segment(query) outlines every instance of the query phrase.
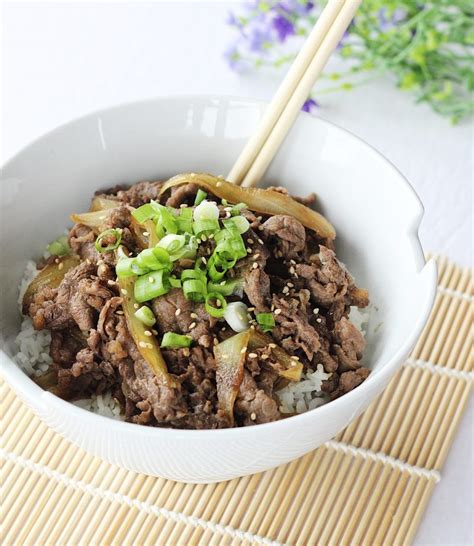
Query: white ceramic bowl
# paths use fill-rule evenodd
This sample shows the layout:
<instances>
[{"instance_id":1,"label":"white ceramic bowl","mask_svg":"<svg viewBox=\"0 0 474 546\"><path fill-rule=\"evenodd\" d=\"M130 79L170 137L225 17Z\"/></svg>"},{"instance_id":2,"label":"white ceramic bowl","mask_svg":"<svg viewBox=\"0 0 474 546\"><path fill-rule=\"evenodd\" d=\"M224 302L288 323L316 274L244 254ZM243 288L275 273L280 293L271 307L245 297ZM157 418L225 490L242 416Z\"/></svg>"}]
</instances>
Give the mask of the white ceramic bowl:
<instances>
[{"instance_id":1,"label":"white ceramic bowl","mask_svg":"<svg viewBox=\"0 0 474 546\"><path fill-rule=\"evenodd\" d=\"M195 431L152 428L116 421L87 412L42 390L12 362L12 343L20 322L17 306L17 287L27 260L41 254L43 248L69 225L70 212L87 210L92 193L99 188L146 179L162 179L185 170L226 174L263 112L265 104L245 99L215 97L183 97L144 101L100 111L60 127L29 145L4 167L1 182L1 275L2 281L1 326L3 339L2 374L14 390L48 425L73 442L108 461L138 472L189 482L214 482L258 472L287 462L314 449L338 433L380 393L408 355L429 315L436 289L436 269L433 262L425 263L417 232L423 213L422 205L407 181L387 160L360 139L327 122L302 113L264 179L269 183L286 185L295 196L317 192L318 205L336 227L338 256L348 265L360 286L369 288L373 304L365 361L374 371L363 384L350 393L318 409L274 423L235 429Z\"/></svg>"}]
</instances>

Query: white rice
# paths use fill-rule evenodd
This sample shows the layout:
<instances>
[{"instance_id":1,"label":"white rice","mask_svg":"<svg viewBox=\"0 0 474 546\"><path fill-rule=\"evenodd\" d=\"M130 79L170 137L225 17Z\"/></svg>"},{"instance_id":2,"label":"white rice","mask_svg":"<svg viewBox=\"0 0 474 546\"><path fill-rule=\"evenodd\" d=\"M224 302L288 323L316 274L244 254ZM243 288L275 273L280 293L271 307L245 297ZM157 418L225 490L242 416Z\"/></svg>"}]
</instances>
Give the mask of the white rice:
<instances>
[{"instance_id":1,"label":"white rice","mask_svg":"<svg viewBox=\"0 0 474 546\"><path fill-rule=\"evenodd\" d=\"M331 374L325 372L322 364L318 364L315 370L309 370L303 374L300 382L296 383L291 382L287 386L276 393L280 401L280 411L285 414L302 413L321 406L330 399L321 391L322 382L330 378ZM52 362L49 352L51 337L49 331L45 330L40 331L34 330L30 317L24 317L21 326L20 331L15 340L18 351L13 358L29 377L36 377L47 371L49 366ZM102 395L93 395L88 399L83 399L72 403L82 408L111 418L122 419L120 406L109 392ZM28 261L23 278L20 284L18 302L20 309L24 292L37 273L36 264L32 261ZM368 320L368 313L352 306L350 316L353 324L365 335L365 325Z\"/></svg>"}]
</instances>

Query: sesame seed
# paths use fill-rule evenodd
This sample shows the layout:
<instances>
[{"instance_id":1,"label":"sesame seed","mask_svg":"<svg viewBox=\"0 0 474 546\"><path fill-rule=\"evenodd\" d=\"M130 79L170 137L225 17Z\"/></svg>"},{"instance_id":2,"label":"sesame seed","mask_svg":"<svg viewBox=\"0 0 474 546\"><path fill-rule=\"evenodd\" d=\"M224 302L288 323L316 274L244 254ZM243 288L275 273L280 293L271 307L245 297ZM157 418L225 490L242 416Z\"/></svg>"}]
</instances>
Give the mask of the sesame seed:
<instances>
[{"instance_id":1,"label":"sesame seed","mask_svg":"<svg viewBox=\"0 0 474 546\"><path fill-rule=\"evenodd\" d=\"M149 343L145 344L147 345L147 348L152 349L153 349L153 344Z\"/></svg>"},{"instance_id":2,"label":"sesame seed","mask_svg":"<svg viewBox=\"0 0 474 546\"><path fill-rule=\"evenodd\" d=\"M243 347L240 352L242 354L244 354L246 351L247 350L246 347Z\"/></svg>"},{"instance_id":3,"label":"sesame seed","mask_svg":"<svg viewBox=\"0 0 474 546\"><path fill-rule=\"evenodd\" d=\"M190 317L196 319L198 318L198 315L196 313L192 312L191 314L190 312Z\"/></svg>"},{"instance_id":4,"label":"sesame seed","mask_svg":"<svg viewBox=\"0 0 474 546\"><path fill-rule=\"evenodd\" d=\"M117 283L116 282L112 280L108 280L107 283L109 286L113 286Z\"/></svg>"},{"instance_id":5,"label":"sesame seed","mask_svg":"<svg viewBox=\"0 0 474 546\"><path fill-rule=\"evenodd\" d=\"M277 308L276 310L275 308L274 314L277 315L281 313L283 311L279 308Z\"/></svg>"},{"instance_id":6,"label":"sesame seed","mask_svg":"<svg viewBox=\"0 0 474 546\"><path fill-rule=\"evenodd\" d=\"M152 332L148 330L145 330L144 333L145 335L150 337L151 335L152 337Z\"/></svg>"},{"instance_id":7,"label":"sesame seed","mask_svg":"<svg viewBox=\"0 0 474 546\"><path fill-rule=\"evenodd\" d=\"M175 315L175 316L179 316L181 314L181 310L179 307L177 310L176 308Z\"/></svg>"},{"instance_id":8,"label":"sesame seed","mask_svg":"<svg viewBox=\"0 0 474 546\"><path fill-rule=\"evenodd\" d=\"M140 347L145 348L146 348L148 344L146 342L142 341L140 341L139 344Z\"/></svg>"},{"instance_id":9,"label":"sesame seed","mask_svg":"<svg viewBox=\"0 0 474 546\"><path fill-rule=\"evenodd\" d=\"M145 236L149 236L150 235L148 231L144 231L143 234Z\"/></svg>"},{"instance_id":10,"label":"sesame seed","mask_svg":"<svg viewBox=\"0 0 474 546\"><path fill-rule=\"evenodd\" d=\"M215 346L219 344L219 342L217 338L214 338L213 341L213 343Z\"/></svg>"},{"instance_id":11,"label":"sesame seed","mask_svg":"<svg viewBox=\"0 0 474 546\"><path fill-rule=\"evenodd\" d=\"M187 208L188 206L188 204L184 203L182 204L180 204L180 208Z\"/></svg>"},{"instance_id":12,"label":"sesame seed","mask_svg":"<svg viewBox=\"0 0 474 546\"><path fill-rule=\"evenodd\" d=\"M274 343L269 343L269 344L268 346L273 349L274 349L278 346Z\"/></svg>"},{"instance_id":13,"label":"sesame seed","mask_svg":"<svg viewBox=\"0 0 474 546\"><path fill-rule=\"evenodd\" d=\"M282 291L284 294L288 294L289 293L289 289L288 286L285 286Z\"/></svg>"},{"instance_id":14,"label":"sesame seed","mask_svg":"<svg viewBox=\"0 0 474 546\"><path fill-rule=\"evenodd\" d=\"M216 185L217 187L221 187L222 186L222 182L217 182Z\"/></svg>"},{"instance_id":15,"label":"sesame seed","mask_svg":"<svg viewBox=\"0 0 474 546\"><path fill-rule=\"evenodd\" d=\"M256 262L255 262L252 264L252 268L255 269L259 268L258 267L258 263Z\"/></svg>"},{"instance_id":16,"label":"sesame seed","mask_svg":"<svg viewBox=\"0 0 474 546\"><path fill-rule=\"evenodd\" d=\"M154 329L152 329L152 333L155 335L158 335L158 331Z\"/></svg>"},{"instance_id":17,"label":"sesame seed","mask_svg":"<svg viewBox=\"0 0 474 546\"><path fill-rule=\"evenodd\" d=\"M323 321L321 320L323 319L320 318L316 319L317 324L318 323L321 323Z\"/></svg>"},{"instance_id":18,"label":"sesame seed","mask_svg":"<svg viewBox=\"0 0 474 546\"><path fill-rule=\"evenodd\" d=\"M248 244L252 244L254 243L253 239L249 238L248 237L247 242Z\"/></svg>"},{"instance_id":19,"label":"sesame seed","mask_svg":"<svg viewBox=\"0 0 474 546\"><path fill-rule=\"evenodd\" d=\"M259 244L263 245L264 244L263 240L259 238L258 241Z\"/></svg>"},{"instance_id":20,"label":"sesame seed","mask_svg":"<svg viewBox=\"0 0 474 546\"><path fill-rule=\"evenodd\" d=\"M265 360L269 358L269 355L265 354L262 354L261 357L262 360Z\"/></svg>"},{"instance_id":21,"label":"sesame seed","mask_svg":"<svg viewBox=\"0 0 474 546\"><path fill-rule=\"evenodd\" d=\"M258 228L259 231L263 231L264 230L263 226L259 225Z\"/></svg>"},{"instance_id":22,"label":"sesame seed","mask_svg":"<svg viewBox=\"0 0 474 546\"><path fill-rule=\"evenodd\" d=\"M139 309L139 304L135 303L134 302L133 306L135 309Z\"/></svg>"},{"instance_id":23,"label":"sesame seed","mask_svg":"<svg viewBox=\"0 0 474 546\"><path fill-rule=\"evenodd\" d=\"M203 264L207 264L207 259L204 257L202 257L201 260Z\"/></svg>"},{"instance_id":24,"label":"sesame seed","mask_svg":"<svg viewBox=\"0 0 474 546\"><path fill-rule=\"evenodd\" d=\"M290 273L294 275L295 273L295 269L292 265L289 269Z\"/></svg>"},{"instance_id":25,"label":"sesame seed","mask_svg":"<svg viewBox=\"0 0 474 546\"><path fill-rule=\"evenodd\" d=\"M250 328L251 330L255 330L255 326L253 325L251 325Z\"/></svg>"},{"instance_id":26,"label":"sesame seed","mask_svg":"<svg viewBox=\"0 0 474 546\"><path fill-rule=\"evenodd\" d=\"M257 260L260 256L260 253L256 253L253 257L253 260Z\"/></svg>"},{"instance_id":27,"label":"sesame seed","mask_svg":"<svg viewBox=\"0 0 474 546\"><path fill-rule=\"evenodd\" d=\"M271 310L272 312L275 308L275 306L273 303L271 306Z\"/></svg>"},{"instance_id":28,"label":"sesame seed","mask_svg":"<svg viewBox=\"0 0 474 546\"><path fill-rule=\"evenodd\" d=\"M221 307L222 304L220 300L218 298L216 301L216 305L217 307Z\"/></svg>"},{"instance_id":29,"label":"sesame seed","mask_svg":"<svg viewBox=\"0 0 474 546\"><path fill-rule=\"evenodd\" d=\"M246 309L250 312L253 312L255 309L255 307L248 307L248 309Z\"/></svg>"},{"instance_id":30,"label":"sesame seed","mask_svg":"<svg viewBox=\"0 0 474 546\"><path fill-rule=\"evenodd\" d=\"M255 218L259 221L262 221L262 216L257 216L257 218Z\"/></svg>"},{"instance_id":31,"label":"sesame seed","mask_svg":"<svg viewBox=\"0 0 474 546\"><path fill-rule=\"evenodd\" d=\"M116 314L120 315L124 315L124 312L122 310L118 310L117 309Z\"/></svg>"},{"instance_id":32,"label":"sesame seed","mask_svg":"<svg viewBox=\"0 0 474 546\"><path fill-rule=\"evenodd\" d=\"M228 210L225 215L225 218L230 218L231 216L231 214Z\"/></svg>"},{"instance_id":33,"label":"sesame seed","mask_svg":"<svg viewBox=\"0 0 474 546\"><path fill-rule=\"evenodd\" d=\"M62 270L64 266L65 265L61 262L60 264L59 262L58 269L58 270Z\"/></svg>"},{"instance_id":34,"label":"sesame seed","mask_svg":"<svg viewBox=\"0 0 474 546\"><path fill-rule=\"evenodd\" d=\"M319 308L314 308L313 310L313 314L315 314L315 315L319 313Z\"/></svg>"},{"instance_id":35,"label":"sesame seed","mask_svg":"<svg viewBox=\"0 0 474 546\"><path fill-rule=\"evenodd\" d=\"M221 332L225 332L226 331L226 327L222 327L221 330Z\"/></svg>"},{"instance_id":36,"label":"sesame seed","mask_svg":"<svg viewBox=\"0 0 474 546\"><path fill-rule=\"evenodd\" d=\"M294 355L290 357L292 360L298 361L299 359L299 357Z\"/></svg>"},{"instance_id":37,"label":"sesame seed","mask_svg":"<svg viewBox=\"0 0 474 546\"><path fill-rule=\"evenodd\" d=\"M251 420L256 420L256 413L254 412L252 412L250 416Z\"/></svg>"},{"instance_id":38,"label":"sesame seed","mask_svg":"<svg viewBox=\"0 0 474 546\"><path fill-rule=\"evenodd\" d=\"M252 352L248 354L249 358L256 358L258 357L257 353Z\"/></svg>"},{"instance_id":39,"label":"sesame seed","mask_svg":"<svg viewBox=\"0 0 474 546\"><path fill-rule=\"evenodd\" d=\"M214 234L212 233L208 235L208 239L210 240L214 238Z\"/></svg>"},{"instance_id":40,"label":"sesame seed","mask_svg":"<svg viewBox=\"0 0 474 546\"><path fill-rule=\"evenodd\" d=\"M252 253L252 249L250 248L248 248L246 249L248 254L251 254Z\"/></svg>"},{"instance_id":41,"label":"sesame seed","mask_svg":"<svg viewBox=\"0 0 474 546\"><path fill-rule=\"evenodd\" d=\"M196 327L196 322L192 322L189 326L189 328L190 330Z\"/></svg>"},{"instance_id":42,"label":"sesame seed","mask_svg":"<svg viewBox=\"0 0 474 546\"><path fill-rule=\"evenodd\" d=\"M154 283L154 279L151 275L149 278L148 276L148 280L150 283Z\"/></svg>"},{"instance_id":43,"label":"sesame seed","mask_svg":"<svg viewBox=\"0 0 474 546\"><path fill-rule=\"evenodd\" d=\"M126 289L122 289L120 290L123 295L128 295L128 291Z\"/></svg>"},{"instance_id":44,"label":"sesame seed","mask_svg":"<svg viewBox=\"0 0 474 546\"><path fill-rule=\"evenodd\" d=\"M201 237L201 241L203 242L207 241L207 236L204 234L202 234Z\"/></svg>"},{"instance_id":45,"label":"sesame seed","mask_svg":"<svg viewBox=\"0 0 474 546\"><path fill-rule=\"evenodd\" d=\"M57 264L61 263L60 262L59 258L55 258L54 262Z\"/></svg>"}]
</instances>

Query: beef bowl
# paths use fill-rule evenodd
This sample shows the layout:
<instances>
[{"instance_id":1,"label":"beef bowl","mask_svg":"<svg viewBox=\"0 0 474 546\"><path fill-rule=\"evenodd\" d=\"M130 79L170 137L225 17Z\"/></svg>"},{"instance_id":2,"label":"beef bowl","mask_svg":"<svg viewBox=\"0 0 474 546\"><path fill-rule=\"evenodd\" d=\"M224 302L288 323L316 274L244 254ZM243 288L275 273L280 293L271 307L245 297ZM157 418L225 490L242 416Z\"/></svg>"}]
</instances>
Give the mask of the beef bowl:
<instances>
[{"instance_id":1,"label":"beef bowl","mask_svg":"<svg viewBox=\"0 0 474 546\"><path fill-rule=\"evenodd\" d=\"M429 316L436 288L435 262L426 263L417 233L423 214L422 205L407 181L385 158L358 138L329 123L302 113L264 178L261 186L284 186L295 197L316 193L315 207L336 229L335 254L332 228L313 212L304 227L291 216L301 204L287 204L281 192L266 191L260 210L228 202L217 179L200 174L226 175L265 110L265 103L245 99L218 97L182 97L143 101L96 112L58 128L29 145L4 166L1 179L2 251L2 375L14 391L46 424L77 445L110 462L138 472L186 482L203 483L221 481L262 471L295 459L332 438L364 410L385 387L407 357ZM128 251L138 244L131 234L130 216L141 208L151 194L156 209L182 217L179 207L193 206L194 227L163 236L170 228L163 222L160 243L186 241L193 246L194 269L182 270L189 255L169 268L166 306L160 305L163 272L147 269L151 254L126 254L120 271L128 264L136 286L141 278L143 309L128 296L114 263L94 263L94 256L128 238ZM23 309L34 321L26 324L19 313L19 287L30 260L40 261L47 244L56 239L55 253L60 253L63 230L71 228L70 214L89 210L91 196L99 190L99 201L116 213L118 205L127 218L114 213L118 223L98 235L81 215L68 235L73 254L69 264L48 258L57 274L64 266L80 271L90 307L75 316L68 301L77 289L69 272L63 271L59 283L23 301ZM262 246L260 251L242 246L240 267L243 288L236 303L238 278L216 283L223 275L214 268L213 296L198 294L197 263L209 273L209 263L220 245L195 231L207 223L196 220L197 208L216 211L215 227L226 252L236 242ZM153 344L136 338L129 319L137 308L144 323L154 309L157 329L138 327L158 349L160 343L173 381L169 401L150 402L145 381L158 381L147 368L146 352ZM167 179L179 173L190 173L170 185L188 183L186 176L202 182L201 194L181 192L188 201L169 206L159 192L160 185L142 186L140 198L116 189L102 194L106 188ZM238 384L225 392L219 381L228 338L248 327ZM207 378L207 389L184 387L189 379L186 346L204 346L198 367ZM234 316L225 323L222 306L231 304L244 305L249 322L243 328ZM49 325L52 333L51 350L54 360L54 386L48 385L50 331L34 332L32 324L38 329ZM333 282L338 295L338 281L330 275L340 278L344 299L324 301ZM179 331L187 315L171 321L182 313L173 298L180 298L193 323ZM258 285L259 281L281 292L270 302ZM354 316L350 306L366 307L368 293L357 286L368 289L371 299L363 318ZM291 333L291 312L301 314L297 340ZM72 361L61 366L59 362L70 347L76 347ZM112 350L98 333L108 328ZM284 214L271 211L273 201L279 199ZM365 341L348 319L361 322ZM115 318L104 326L101 316L111 311ZM150 285L159 277L158 291L149 297ZM144 208L133 217L151 221ZM105 354L107 362L94 363L94 354ZM120 378L107 392L107 377ZM303 377L306 382L302 390L291 386ZM147 235L153 249L148 231L135 232L139 240ZM81 388L94 398L81 401ZM307 242L296 249L298 230L303 241ZM170 324L166 343L162 324ZM291 272L274 273L283 264ZM231 289L224 299L221 284ZM251 276L255 281L251 290L246 284ZM279 339L286 353L273 345ZM185 272L192 283L184 288Z\"/></svg>"}]
</instances>

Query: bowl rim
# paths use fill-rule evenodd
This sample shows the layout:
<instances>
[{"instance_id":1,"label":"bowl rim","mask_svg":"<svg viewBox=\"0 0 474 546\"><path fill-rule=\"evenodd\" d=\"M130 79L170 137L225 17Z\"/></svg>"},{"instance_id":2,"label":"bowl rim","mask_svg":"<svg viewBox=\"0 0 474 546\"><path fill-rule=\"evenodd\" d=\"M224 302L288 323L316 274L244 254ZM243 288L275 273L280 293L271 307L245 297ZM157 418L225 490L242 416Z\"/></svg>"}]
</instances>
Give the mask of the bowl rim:
<instances>
[{"instance_id":1,"label":"bowl rim","mask_svg":"<svg viewBox=\"0 0 474 546\"><path fill-rule=\"evenodd\" d=\"M1 347L0 352L1 359L6 361L7 366L2 366L2 375L15 392L23 394L26 401L30 395L39 396L39 406L56 406L59 410L69 412L81 419L94 421L98 426L108 426L120 431L138 434L161 436L184 436L190 438L198 434L198 438L203 439L205 435L220 436L240 434L252 434L258 431L269 432L283 426L297 426L305 420L313 419L316 414L322 418L326 412L336 411L340 407L358 399L363 399L367 389L377 383L379 387L387 378L394 374L401 358L408 352L420 334L431 310L436 292L436 266L433 258L426 263L418 232L424 211L421 200L409 182L396 166L371 144L347 129L322 117L301 111L296 119L295 124L301 119L311 119L313 123L319 123L344 134L350 140L355 141L384 163L395 174L394 179L407 193L416 204L418 211L417 220L413 222L406 234L411 241L418 275L426 269L429 279L424 302L411 334L380 369L355 389L336 399L314 409L273 422L244 427L216 429L180 429L146 426L115 419L89 411L62 399L42 389L28 376ZM248 105L265 107L269 104L266 100L224 94L176 94L167 96L157 96L123 102L103 108L96 109L59 125L35 138L10 157L1 167L2 172L8 168L32 147L49 137L101 115L110 114L131 108L156 104L173 100L188 102L192 100L237 101Z\"/></svg>"}]
</instances>

